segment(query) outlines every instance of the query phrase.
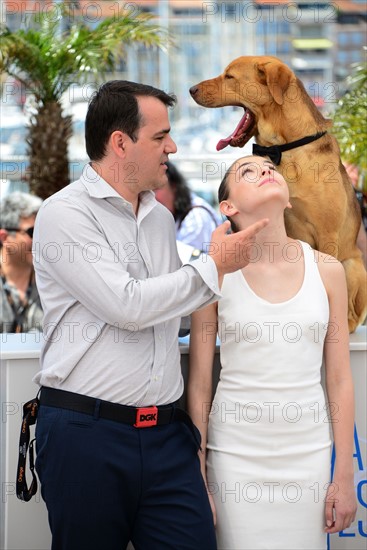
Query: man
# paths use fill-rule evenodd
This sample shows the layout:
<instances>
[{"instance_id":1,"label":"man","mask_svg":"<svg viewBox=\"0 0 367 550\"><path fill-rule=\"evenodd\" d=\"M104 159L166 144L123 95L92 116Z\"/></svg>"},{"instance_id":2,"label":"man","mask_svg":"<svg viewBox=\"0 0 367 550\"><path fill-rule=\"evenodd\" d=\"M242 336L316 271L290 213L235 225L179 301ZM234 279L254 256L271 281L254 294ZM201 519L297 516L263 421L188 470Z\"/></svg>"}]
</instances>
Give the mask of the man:
<instances>
[{"instance_id":1,"label":"man","mask_svg":"<svg viewBox=\"0 0 367 550\"><path fill-rule=\"evenodd\" d=\"M0 272L1 276L0 283L0 333L16 333L42 330L42 322L43 314L39 296L35 283L32 253L32 239L35 217L42 202L40 198L30 194L21 192L14 192L7 195L2 199L0 207Z\"/></svg>"},{"instance_id":2,"label":"man","mask_svg":"<svg viewBox=\"0 0 367 550\"><path fill-rule=\"evenodd\" d=\"M41 357L42 369L34 380L41 385L41 404L37 426L37 469L49 514L54 550L122 550L131 539L136 549L215 549L215 539L211 513L197 458L198 433L188 416L175 405L183 390L177 335L181 317L219 298L218 277L245 265L247 246L267 221L257 222L248 232L227 236L227 223L216 231L209 256L182 267L176 249L174 222L168 210L156 201L153 190L167 183L166 162L177 146L171 139L167 108L174 104L174 98L152 87L123 81L112 81L103 85L91 100L86 119L86 149L91 161L85 168L81 178L45 201L37 219L35 234L35 263L38 285L44 306L45 342Z\"/></svg>"}]
</instances>

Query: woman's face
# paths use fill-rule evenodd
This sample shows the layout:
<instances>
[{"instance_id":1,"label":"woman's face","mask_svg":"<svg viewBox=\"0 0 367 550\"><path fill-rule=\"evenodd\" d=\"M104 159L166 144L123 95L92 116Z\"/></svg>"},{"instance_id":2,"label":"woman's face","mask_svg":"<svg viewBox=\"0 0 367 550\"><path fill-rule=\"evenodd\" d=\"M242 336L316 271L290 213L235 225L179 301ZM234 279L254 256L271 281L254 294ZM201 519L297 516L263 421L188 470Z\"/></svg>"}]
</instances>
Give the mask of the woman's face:
<instances>
[{"instance_id":1,"label":"woman's face","mask_svg":"<svg viewBox=\"0 0 367 550\"><path fill-rule=\"evenodd\" d=\"M241 158L234 163L230 169L227 180L228 199L221 201L220 208L222 213L228 216L232 216L241 213L250 215L255 214L258 210L262 210L272 204L282 204L283 211L289 203L289 192L288 187L282 175L276 171L272 162L264 157L252 156Z\"/></svg>"}]
</instances>

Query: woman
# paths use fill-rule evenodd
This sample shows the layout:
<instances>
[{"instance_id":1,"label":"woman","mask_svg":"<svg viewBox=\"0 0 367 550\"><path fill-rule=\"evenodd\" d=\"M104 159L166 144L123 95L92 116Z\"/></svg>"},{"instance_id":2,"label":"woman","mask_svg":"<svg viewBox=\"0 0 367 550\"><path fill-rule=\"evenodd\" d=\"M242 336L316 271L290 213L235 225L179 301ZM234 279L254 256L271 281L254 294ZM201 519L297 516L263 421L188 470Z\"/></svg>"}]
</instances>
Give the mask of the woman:
<instances>
[{"instance_id":1,"label":"woman","mask_svg":"<svg viewBox=\"0 0 367 550\"><path fill-rule=\"evenodd\" d=\"M221 287L222 297L219 302L195 313L192 319L190 343L190 371L188 389L189 410L202 435L202 471L216 516L218 547L224 549L325 549L327 535L348 527L354 519L356 511L352 464L354 412L352 379L349 362L349 336L347 322L347 293L343 266L334 258L313 250L310 245L287 237L284 222L284 210L291 207L286 182L267 158L251 156L239 159L228 171L219 189L220 211L231 220L232 230L243 229L257 219L267 217L269 222L248 251L251 261L245 269L224 276ZM215 326L218 330L222 368L219 384L209 413L212 394L212 369L216 338ZM331 444L329 428L333 429L336 457L333 483L329 485ZM330 420L319 376L324 354Z\"/></svg>"}]
</instances>

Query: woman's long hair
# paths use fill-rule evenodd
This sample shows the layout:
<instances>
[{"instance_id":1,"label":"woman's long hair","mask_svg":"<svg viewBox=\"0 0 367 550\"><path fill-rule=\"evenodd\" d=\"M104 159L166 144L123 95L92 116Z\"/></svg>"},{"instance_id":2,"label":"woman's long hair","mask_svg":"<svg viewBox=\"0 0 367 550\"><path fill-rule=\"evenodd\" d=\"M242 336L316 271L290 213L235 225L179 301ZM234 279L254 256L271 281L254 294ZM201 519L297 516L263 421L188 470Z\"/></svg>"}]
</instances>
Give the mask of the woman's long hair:
<instances>
[{"instance_id":1,"label":"woman's long hair","mask_svg":"<svg viewBox=\"0 0 367 550\"><path fill-rule=\"evenodd\" d=\"M171 162L166 162L168 168L167 172L168 182L170 186L174 192L175 197L174 202L174 217L175 221L181 222L185 217L192 207L191 192L189 187L184 177L178 170Z\"/></svg>"}]
</instances>

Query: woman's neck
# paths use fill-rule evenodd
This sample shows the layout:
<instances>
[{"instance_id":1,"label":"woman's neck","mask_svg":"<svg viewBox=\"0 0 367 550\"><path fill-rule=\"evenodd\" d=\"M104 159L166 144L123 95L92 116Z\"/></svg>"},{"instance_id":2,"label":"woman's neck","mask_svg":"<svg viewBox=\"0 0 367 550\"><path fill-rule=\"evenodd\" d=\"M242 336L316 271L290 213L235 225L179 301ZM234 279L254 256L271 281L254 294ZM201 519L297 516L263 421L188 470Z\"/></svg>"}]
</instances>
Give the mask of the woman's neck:
<instances>
[{"instance_id":1,"label":"woman's neck","mask_svg":"<svg viewBox=\"0 0 367 550\"><path fill-rule=\"evenodd\" d=\"M276 262L284 259L283 249L293 240L287 236L287 235L284 223L284 219L282 215L280 218L270 219L269 224L256 235L254 248L254 252L258 257L260 262L269 262L267 261ZM255 219L250 222L255 223Z\"/></svg>"}]
</instances>

